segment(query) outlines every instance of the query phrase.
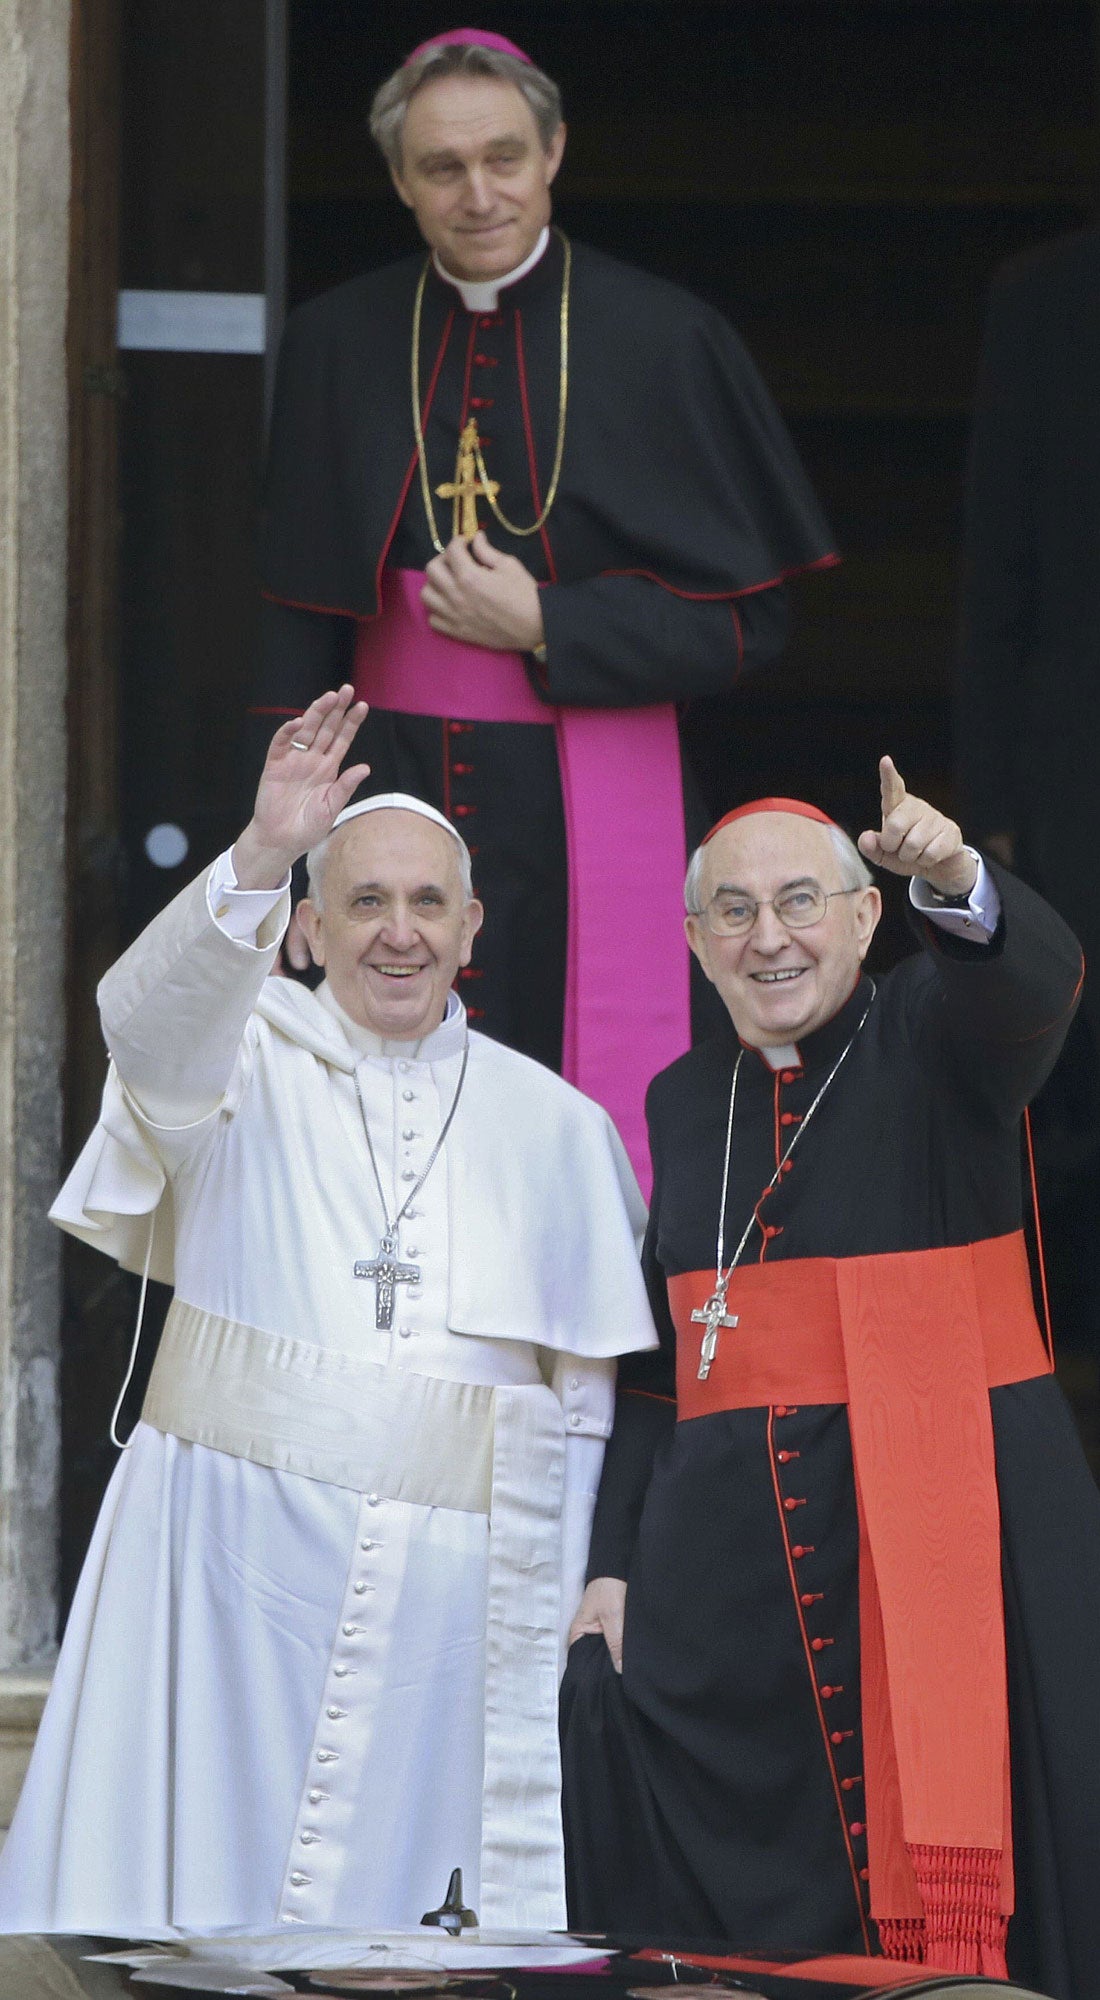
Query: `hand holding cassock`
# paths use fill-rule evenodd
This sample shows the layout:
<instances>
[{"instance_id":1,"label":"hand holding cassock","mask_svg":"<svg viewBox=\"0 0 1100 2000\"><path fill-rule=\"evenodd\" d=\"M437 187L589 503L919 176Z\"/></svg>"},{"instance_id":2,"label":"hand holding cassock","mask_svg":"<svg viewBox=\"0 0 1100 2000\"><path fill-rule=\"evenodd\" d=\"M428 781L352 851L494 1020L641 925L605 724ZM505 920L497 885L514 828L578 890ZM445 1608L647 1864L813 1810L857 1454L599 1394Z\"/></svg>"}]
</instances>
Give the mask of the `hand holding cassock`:
<instances>
[{"instance_id":1,"label":"hand holding cassock","mask_svg":"<svg viewBox=\"0 0 1100 2000\"><path fill-rule=\"evenodd\" d=\"M881 830L861 833L857 844L866 861L902 876L920 877L942 896L968 896L977 878L977 863L963 842L960 826L927 802L909 793L890 756L883 756L879 762L882 820Z\"/></svg>"},{"instance_id":2,"label":"hand holding cassock","mask_svg":"<svg viewBox=\"0 0 1100 2000\"><path fill-rule=\"evenodd\" d=\"M538 587L532 575L516 557L496 549L481 529L469 542L459 536L428 563L421 598L432 628L454 639L496 650L531 651L545 639Z\"/></svg>"}]
</instances>

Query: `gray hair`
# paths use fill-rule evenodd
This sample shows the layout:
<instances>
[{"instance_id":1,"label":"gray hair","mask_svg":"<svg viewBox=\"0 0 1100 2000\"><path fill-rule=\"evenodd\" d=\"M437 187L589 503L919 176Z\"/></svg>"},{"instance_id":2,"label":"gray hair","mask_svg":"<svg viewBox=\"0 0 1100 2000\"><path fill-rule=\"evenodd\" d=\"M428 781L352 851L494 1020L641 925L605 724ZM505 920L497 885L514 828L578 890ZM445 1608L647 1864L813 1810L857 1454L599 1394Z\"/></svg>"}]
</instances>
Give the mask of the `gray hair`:
<instances>
[{"instance_id":1,"label":"gray hair","mask_svg":"<svg viewBox=\"0 0 1100 2000\"><path fill-rule=\"evenodd\" d=\"M309 900L319 911L323 906L323 879L332 842L345 828L337 826L325 838L308 851L306 856L307 892ZM470 902L474 896L471 854L465 842L455 829L448 828L457 850L460 885L465 902Z\"/></svg>"},{"instance_id":2,"label":"gray hair","mask_svg":"<svg viewBox=\"0 0 1100 2000\"><path fill-rule=\"evenodd\" d=\"M871 887L874 879L871 870L853 841L839 826L831 825L826 827L840 871L842 888L849 890ZM704 844L696 848L691 857L684 884L684 901L687 914L698 916L703 913L700 899L701 879L706 849Z\"/></svg>"},{"instance_id":3,"label":"gray hair","mask_svg":"<svg viewBox=\"0 0 1100 2000\"><path fill-rule=\"evenodd\" d=\"M540 69L503 51L472 44L432 44L399 68L378 89L372 103L369 120L371 134L391 169L400 172L403 128L408 104L423 85L453 75L496 78L514 84L532 111L544 151L548 149L562 121L561 95L557 85Z\"/></svg>"}]
</instances>

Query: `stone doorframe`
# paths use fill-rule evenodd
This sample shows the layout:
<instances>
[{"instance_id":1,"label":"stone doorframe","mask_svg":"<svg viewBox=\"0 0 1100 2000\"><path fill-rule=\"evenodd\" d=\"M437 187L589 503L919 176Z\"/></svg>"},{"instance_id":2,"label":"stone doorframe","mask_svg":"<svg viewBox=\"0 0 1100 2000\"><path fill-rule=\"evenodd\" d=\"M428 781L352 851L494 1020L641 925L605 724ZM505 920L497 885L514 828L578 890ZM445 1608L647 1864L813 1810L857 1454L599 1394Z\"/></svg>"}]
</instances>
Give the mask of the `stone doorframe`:
<instances>
[{"instance_id":1,"label":"stone doorframe","mask_svg":"<svg viewBox=\"0 0 1100 2000\"><path fill-rule=\"evenodd\" d=\"M25 1735L55 1650L58 1457L59 1245L45 1214L58 1180L64 1023L68 393L66 344L70 253L70 0L8 0L0 13L0 607L0 1674L13 1690L13 1727ZM0 1678L0 1758L3 1762L4 1704Z\"/></svg>"}]
</instances>

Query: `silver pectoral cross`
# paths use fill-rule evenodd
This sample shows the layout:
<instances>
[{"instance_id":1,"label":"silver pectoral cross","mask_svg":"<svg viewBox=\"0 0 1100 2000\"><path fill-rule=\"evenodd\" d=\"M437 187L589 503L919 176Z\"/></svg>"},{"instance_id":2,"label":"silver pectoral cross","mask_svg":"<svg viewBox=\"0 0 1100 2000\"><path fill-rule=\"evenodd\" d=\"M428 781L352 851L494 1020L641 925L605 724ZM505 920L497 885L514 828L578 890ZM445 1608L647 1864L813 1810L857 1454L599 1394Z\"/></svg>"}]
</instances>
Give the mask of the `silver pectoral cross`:
<instances>
[{"instance_id":1,"label":"silver pectoral cross","mask_svg":"<svg viewBox=\"0 0 1100 2000\"><path fill-rule=\"evenodd\" d=\"M399 1262L395 1256L396 1245L394 1236L387 1235L382 1238L378 1257L373 1260L357 1260L354 1266L354 1277L359 1278L373 1278L376 1284L376 1328L388 1330L392 1328L395 1302L395 1287L397 1283L419 1283L422 1274L419 1266Z\"/></svg>"},{"instance_id":2,"label":"silver pectoral cross","mask_svg":"<svg viewBox=\"0 0 1100 2000\"><path fill-rule=\"evenodd\" d=\"M720 1286L709 1298L704 1307L692 1310L691 1321L705 1325L706 1330L701 1345L701 1353L697 1379L704 1381L707 1377L716 1353L719 1329L723 1327L736 1328L739 1322L737 1315L729 1315L726 1310L727 1302L725 1286Z\"/></svg>"}]
</instances>

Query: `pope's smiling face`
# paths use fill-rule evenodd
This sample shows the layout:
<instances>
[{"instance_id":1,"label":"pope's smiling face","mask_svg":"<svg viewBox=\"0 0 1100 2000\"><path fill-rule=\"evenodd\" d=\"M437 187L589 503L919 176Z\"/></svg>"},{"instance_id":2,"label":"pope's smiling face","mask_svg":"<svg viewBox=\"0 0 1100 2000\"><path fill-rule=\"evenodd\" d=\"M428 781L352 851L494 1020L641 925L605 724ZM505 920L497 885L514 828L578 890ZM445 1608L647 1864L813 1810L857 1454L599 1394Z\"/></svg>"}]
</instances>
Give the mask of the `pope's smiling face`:
<instances>
[{"instance_id":1,"label":"pope's smiling face","mask_svg":"<svg viewBox=\"0 0 1100 2000\"><path fill-rule=\"evenodd\" d=\"M550 188L561 161L566 133L563 125L544 149L533 112L516 85L496 77L452 75L422 85L407 105L401 141L401 164L392 174L399 197L413 211L422 236L452 276L472 282L493 280L515 269L530 254L551 214Z\"/></svg>"},{"instance_id":2,"label":"pope's smiling face","mask_svg":"<svg viewBox=\"0 0 1100 2000\"><path fill-rule=\"evenodd\" d=\"M699 899L703 909L719 891L738 891L759 903L757 918L750 930L735 936L716 935L699 916L688 916L685 926L689 943L725 1004L741 1040L753 1047L780 1047L797 1042L833 1017L851 994L882 910L880 892L872 886L845 895L839 858L826 826L786 812L755 813L722 830L705 847ZM823 918L806 928L788 929L770 904L785 891L812 883L831 893Z\"/></svg>"},{"instance_id":3,"label":"pope's smiling face","mask_svg":"<svg viewBox=\"0 0 1100 2000\"><path fill-rule=\"evenodd\" d=\"M298 908L314 961L323 968L333 995L351 1019L384 1039L417 1041L440 1025L456 974L468 961L483 918L482 906L463 892L458 849L450 834L421 815L398 808L384 808L352 819L334 835L324 865L320 905L307 899Z\"/></svg>"}]
</instances>

